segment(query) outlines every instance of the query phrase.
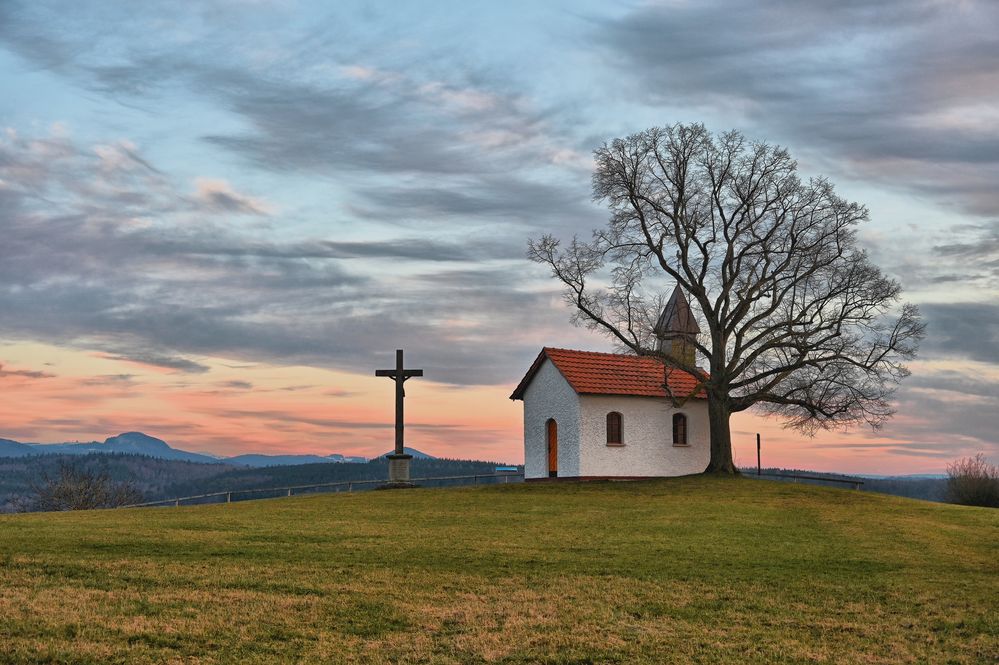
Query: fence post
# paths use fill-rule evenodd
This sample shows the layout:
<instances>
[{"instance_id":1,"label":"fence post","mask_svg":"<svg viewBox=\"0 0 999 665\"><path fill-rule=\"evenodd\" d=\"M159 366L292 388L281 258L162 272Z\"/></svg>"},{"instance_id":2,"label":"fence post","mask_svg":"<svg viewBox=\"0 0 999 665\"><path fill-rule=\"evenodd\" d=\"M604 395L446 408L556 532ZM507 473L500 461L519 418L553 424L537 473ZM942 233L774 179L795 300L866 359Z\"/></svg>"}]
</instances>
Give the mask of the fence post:
<instances>
[{"instance_id":1,"label":"fence post","mask_svg":"<svg viewBox=\"0 0 999 665\"><path fill-rule=\"evenodd\" d=\"M231 503L231 492L227 492L226 499L226 503Z\"/></svg>"},{"instance_id":2,"label":"fence post","mask_svg":"<svg viewBox=\"0 0 999 665\"><path fill-rule=\"evenodd\" d=\"M352 483L349 482L347 487L347 491L350 492L352 491Z\"/></svg>"},{"instance_id":3,"label":"fence post","mask_svg":"<svg viewBox=\"0 0 999 665\"><path fill-rule=\"evenodd\" d=\"M290 497L292 496L292 488L289 487L287 491L287 496Z\"/></svg>"},{"instance_id":4,"label":"fence post","mask_svg":"<svg viewBox=\"0 0 999 665\"><path fill-rule=\"evenodd\" d=\"M175 507L179 507L180 503L180 502L179 498L175 500Z\"/></svg>"}]
</instances>

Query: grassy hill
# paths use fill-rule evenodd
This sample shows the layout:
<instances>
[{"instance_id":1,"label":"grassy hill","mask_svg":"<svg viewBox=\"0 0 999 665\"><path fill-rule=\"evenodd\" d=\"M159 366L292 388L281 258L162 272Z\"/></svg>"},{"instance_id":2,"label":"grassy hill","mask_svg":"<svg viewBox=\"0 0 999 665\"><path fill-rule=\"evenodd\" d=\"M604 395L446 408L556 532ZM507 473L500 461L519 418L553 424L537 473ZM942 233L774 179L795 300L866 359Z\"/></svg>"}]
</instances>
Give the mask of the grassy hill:
<instances>
[{"instance_id":1,"label":"grassy hill","mask_svg":"<svg viewBox=\"0 0 999 665\"><path fill-rule=\"evenodd\" d=\"M317 496L199 507L0 516L0 662L346 662L425 661L445 663L731 662L994 663L999 657L999 510L958 507L843 490L735 479L687 478L635 483L540 484Z\"/></svg>"}]
</instances>

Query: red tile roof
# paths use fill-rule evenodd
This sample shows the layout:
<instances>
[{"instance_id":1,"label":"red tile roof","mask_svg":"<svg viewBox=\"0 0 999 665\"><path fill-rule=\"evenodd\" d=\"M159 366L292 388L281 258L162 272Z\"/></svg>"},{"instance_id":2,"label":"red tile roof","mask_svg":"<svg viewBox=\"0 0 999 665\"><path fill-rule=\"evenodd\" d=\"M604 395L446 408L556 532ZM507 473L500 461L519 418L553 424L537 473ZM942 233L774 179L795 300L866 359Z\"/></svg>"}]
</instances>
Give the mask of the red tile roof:
<instances>
[{"instance_id":1,"label":"red tile roof","mask_svg":"<svg viewBox=\"0 0 999 665\"><path fill-rule=\"evenodd\" d=\"M690 396L695 389L697 381L691 374L679 370L667 370L659 359L652 357L582 351L545 347L512 394L511 399L522 399L528 386L546 358L551 361L578 394L630 395L668 398L664 385L664 375L668 371L668 384L673 396L680 399ZM694 398L707 398L703 388L694 394Z\"/></svg>"}]
</instances>

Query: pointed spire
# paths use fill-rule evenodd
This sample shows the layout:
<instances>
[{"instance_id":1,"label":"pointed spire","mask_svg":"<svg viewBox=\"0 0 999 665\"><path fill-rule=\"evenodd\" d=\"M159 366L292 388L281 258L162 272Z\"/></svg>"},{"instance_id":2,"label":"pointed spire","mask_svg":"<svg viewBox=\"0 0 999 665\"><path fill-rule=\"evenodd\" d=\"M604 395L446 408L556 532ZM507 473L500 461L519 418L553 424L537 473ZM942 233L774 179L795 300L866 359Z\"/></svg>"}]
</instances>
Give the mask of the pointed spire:
<instances>
[{"instance_id":1,"label":"pointed spire","mask_svg":"<svg viewBox=\"0 0 999 665\"><path fill-rule=\"evenodd\" d=\"M679 285L677 285L659 318L654 330L656 336L661 339L668 336L685 335L695 335L700 333L700 329L688 303Z\"/></svg>"},{"instance_id":2,"label":"pointed spire","mask_svg":"<svg viewBox=\"0 0 999 665\"><path fill-rule=\"evenodd\" d=\"M657 350L663 353L691 366L695 365L696 357L695 348L693 343L700 332L696 319L679 285L677 285L662 312L654 329L654 333L657 338Z\"/></svg>"}]
</instances>

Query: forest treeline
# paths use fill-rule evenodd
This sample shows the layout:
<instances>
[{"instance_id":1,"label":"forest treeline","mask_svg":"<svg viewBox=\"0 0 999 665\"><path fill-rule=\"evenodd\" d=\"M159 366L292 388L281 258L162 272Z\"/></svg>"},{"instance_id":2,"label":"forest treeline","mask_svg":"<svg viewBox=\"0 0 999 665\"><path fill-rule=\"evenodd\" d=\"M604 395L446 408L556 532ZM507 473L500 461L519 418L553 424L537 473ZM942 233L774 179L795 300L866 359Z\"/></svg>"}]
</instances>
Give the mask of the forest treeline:
<instances>
[{"instance_id":1,"label":"forest treeline","mask_svg":"<svg viewBox=\"0 0 999 665\"><path fill-rule=\"evenodd\" d=\"M13 512L30 500L45 479L55 477L66 464L87 474L105 474L112 482L132 484L141 494L143 500L148 501L220 492L352 481L382 480L388 477L387 461L379 458L365 463L321 463L257 468L167 460L132 454L92 454L82 456L60 455L41 455L18 458L0 458L0 512ZM492 474L500 463L485 461L413 458L410 471L414 478Z\"/></svg>"},{"instance_id":2,"label":"forest treeline","mask_svg":"<svg viewBox=\"0 0 999 665\"><path fill-rule=\"evenodd\" d=\"M293 486L343 482L384 480L388 477L387 460L379 458L365 463L319 463L258 468L168 460L133 454L55 455L0 459L0 512L12 512L28 504L45 479L55 477L66 464L81 473L105 476L115 483L128 483L138 491L144 502L220 492L235 492ZM864 478L862 490L940 502L947 501L947 478L905 477ZM414 458L411 463L411 475L415 478L480 475L493 474L500 463L488 461ZM762 470L764 474L803 474L832 479L853 479L849 475L790 469L767 468ZM742 469L746 476L755 477L756 469ZM831 486L843 486L835 483L827 483Z\"/></svg>"}]
</instances>

